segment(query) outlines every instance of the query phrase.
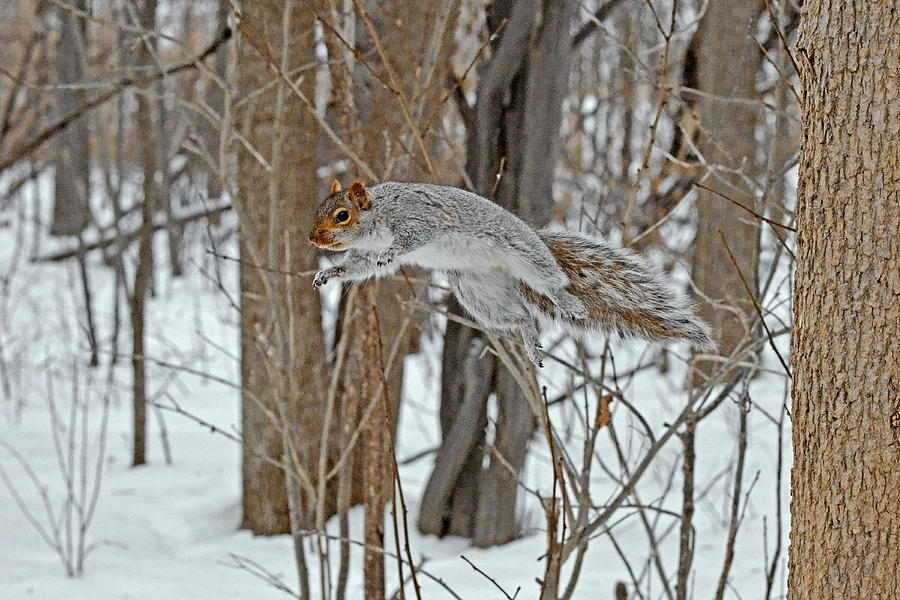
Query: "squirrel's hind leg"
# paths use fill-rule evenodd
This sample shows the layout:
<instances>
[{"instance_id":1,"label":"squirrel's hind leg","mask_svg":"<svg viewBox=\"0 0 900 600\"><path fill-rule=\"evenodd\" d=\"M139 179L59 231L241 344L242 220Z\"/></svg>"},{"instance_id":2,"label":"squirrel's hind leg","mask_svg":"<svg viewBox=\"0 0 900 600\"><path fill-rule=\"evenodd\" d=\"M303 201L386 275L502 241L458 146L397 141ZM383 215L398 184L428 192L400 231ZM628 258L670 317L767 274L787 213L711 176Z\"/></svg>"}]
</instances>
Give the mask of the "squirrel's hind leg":
<instances>
[{"instance_id":1,"label":"squirrel's hind leg","mask_svg":"<svg viewBox=\"0 0 900 600\"><path fill-rule=\"evenodd\" d=\"M535 319L528 311L514 285L514 280L503 277L477 277L457 272L448 273L451 286L459 302L477 323L487 329L499 333L520 333L523 341L526 354L529 360L538 367L542 366L539 337Z\"/></svg>"},{"instance_id":2,"label":"squirrel's hind leg","mask_svg":"<svg viewBox=\"0 0 900 600\"><path fill-rule=\"evenodd\" d=\"M574 320L582 320L588 318L588 312L582 300L566 291L564 287L570 283L546 245L540 244L541 248L531 248L515 256L510 262L510 272L513 278L520 280L533 289L547 296L559 310L563 314Z\"/></svg>"}]
</instances>

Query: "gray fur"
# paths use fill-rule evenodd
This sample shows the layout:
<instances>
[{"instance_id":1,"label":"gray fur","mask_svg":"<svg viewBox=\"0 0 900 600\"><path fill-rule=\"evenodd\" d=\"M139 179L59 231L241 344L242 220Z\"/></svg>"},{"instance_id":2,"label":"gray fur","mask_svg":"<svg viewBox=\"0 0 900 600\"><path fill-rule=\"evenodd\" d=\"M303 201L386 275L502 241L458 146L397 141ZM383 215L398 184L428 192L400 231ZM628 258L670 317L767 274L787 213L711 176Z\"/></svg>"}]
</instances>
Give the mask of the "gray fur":
<instances>
[{"instance_id":1,"label":"gray fur","mask_svg":"<svg viewBox=\"0 0 900 600\"><path fill-rule=\"evenodd\" d=\"M567 280L552 254L529 225L498 205L473 193L456 188L425 184L386 182L368 189L373 208L362 212L354 230L335 235L335 239L360 252L347 254L342 265L344 279L363 280L375 274L373 267L385 268L377 274L386 275L403 265L414 265L433 270L456 270L484 275L495 272L523 281L549 298L566 314L575 319L584 318L586 313L582 302L564 290ZM333 268L316 279L323 282L338 277L339 269Z\"/></svg>"},{"instance_id":2,"label":"gray fur","mask_svg":"<svg viewBox=\"0 0 900 600\"><path fill-rule=\"evenodd\" d=\"M530 361L541 365L536 321L555 322L577 336L599 331L654 338L686 340L699 347L712 346L708 326L696 316L687 296L670 291L661 274L639 255L574 233L534 229L493 202L465 190L427 184L385 182L367 190L373 207L361 212L356 225L334 234L334 239L348 249L341 264L319 272L313 281L316 288L331 279L359 280L391 274L404 264L447 272L451 286L461 305L483 326L497 332L520 332Z\"/></svg>"},{"instance_id":3,"label":"gray fur","mask_svg":"<svg viewBox=\"0 0 900 600\"><path fill-rule=\"evenodd\" d=\"M532 314L514 284L515 280L505 276L482 275L452 271L448 275L450 286L459 302L478 323L487 329L502 333L520 333L529 359L537 366L542 366L539 349L541 348L536 323L536 316Z\"/></svg>"}]
</instances>

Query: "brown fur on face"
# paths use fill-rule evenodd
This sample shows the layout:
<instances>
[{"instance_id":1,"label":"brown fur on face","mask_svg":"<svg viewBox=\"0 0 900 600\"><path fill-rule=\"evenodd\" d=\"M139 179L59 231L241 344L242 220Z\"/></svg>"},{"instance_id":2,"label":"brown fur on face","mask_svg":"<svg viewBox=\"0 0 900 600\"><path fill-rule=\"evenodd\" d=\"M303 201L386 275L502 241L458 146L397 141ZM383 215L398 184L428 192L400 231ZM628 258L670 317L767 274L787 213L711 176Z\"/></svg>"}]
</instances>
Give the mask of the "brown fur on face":
<instances>
[{"instance_id":1,"label":"brown fur on face","mask_svg":"<svg viewBox=\"0 0 900 600\"><path fill-rule=\"evenodd\" d=\"M362 211L369 210L372 205L365 187L361 181L355 180L345 192L336 179L331 186L329 196L322 200L318 208L312 229L309 236L309 241L318 247L331 250L342 250L346 245L335 239L340 232L352 229L357 222Z\"/></svg>"}]
</instances>

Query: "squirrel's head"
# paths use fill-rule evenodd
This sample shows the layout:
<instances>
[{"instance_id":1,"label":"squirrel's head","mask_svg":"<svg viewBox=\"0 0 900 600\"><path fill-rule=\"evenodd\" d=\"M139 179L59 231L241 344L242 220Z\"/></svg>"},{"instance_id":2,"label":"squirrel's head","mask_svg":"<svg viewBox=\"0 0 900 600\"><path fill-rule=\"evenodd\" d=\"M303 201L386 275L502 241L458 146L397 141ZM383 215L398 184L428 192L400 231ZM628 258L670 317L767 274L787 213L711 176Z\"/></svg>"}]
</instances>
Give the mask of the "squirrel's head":
<instances>
[{"instance_id":1,"label":"squirrel's head","mask_svg":"<svg viewBox=\"0 0 900 600\"><path fill-rule=\"evenodd\" d=\"M364 184L356 179L347 190L342 190L340 183L336 180L332 183L330 195L323 199L318 207L313 228L309 236L309 241L320 248L337 251L352 247L354 242L361 234L361 230L356 227L360 219L365 217L365 212L371 209L372 203Z\"/></svg>"}]
</instances>

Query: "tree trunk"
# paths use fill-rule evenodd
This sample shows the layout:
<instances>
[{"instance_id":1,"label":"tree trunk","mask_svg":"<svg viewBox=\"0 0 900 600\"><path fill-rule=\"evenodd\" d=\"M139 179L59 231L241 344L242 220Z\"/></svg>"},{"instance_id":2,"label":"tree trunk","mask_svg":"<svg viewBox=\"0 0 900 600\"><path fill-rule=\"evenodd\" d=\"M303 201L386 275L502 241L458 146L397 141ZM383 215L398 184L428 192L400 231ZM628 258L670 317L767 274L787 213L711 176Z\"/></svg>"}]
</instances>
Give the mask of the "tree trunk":
<instances>
[{"instance_id":1,"label":"tree trunk","mask_svg":"<svg viewBox=\"0 0 900 600\"><path fill-rule=\"evenodd\" d=\"M894 0L859 3L809 0L804 4L798 58L803 88L802 112L804 132L799 175L797 218L798 239L792 348L794 463L792 485L789 597L793 600L829 598L845 599L900 598L900 398L900 203L900 22L900 10Z\"/></svg>"},{"instance_id":2,"label":"tree trunk","mask_svg":"<svg viewBox=\"0 0 900 600\"><path fill-rule=\"evenodd\" d=\"M139 146L143 173L141 214L142 220L138 242L138 259L129 304L132 328L133 414L134 437L132 466L146 463L146 364L144 359L145 351L145 300L150 288L153 275L153 256L152 252L153 230L153 215L158 205L159 196L157 182L157 149L153 135L144 135ZM138 107L135 126L139 132L154 132L154 104L147 94L137 94ZM142 28L149 32L155 31L157 0L144 0L138 16ZM138 48L136 65L153 65L149 50L142 41Z\"/></svg>"},{"instance_id":3,"label":"tree trunk","mask_svg":"<svg viewBox=\"0 0 900 600\"><path fill-rule=\"evenodd\" d=\"M77 120L59 134L56 145L55 170L54 184L55 188L53 215L50 231L51 235L77 235L88 225L89 180L90 170L90 140L88 119L82 118ZM61 24L56 53L57 84L79 84L85 82L86 58L86 21L67 8L56 6L56 15ZM69 114L84 103L85 95L82 89L59 89L57 93L57 105L60 116ZM87 0L73 0L70 4L73 9L87 11Z\"/></svg>"},{"instance_id":4,"label":"tree trunk","mask_svg":"<svg viewBox=\"0 0 900 600\"><path fill-rule=\"evenodd\" d=\"M547 224L553 213L552 183L561 121L561 104L567 90L571 37L568 30L576 3L524 0L520 2L495 2L488 7L488 28L494 33L503 23L503 33L483 71L468 140L466 169L476 191L537 225ZM442 446L422 501L418 526L424 533L472 536L476 545L483 547L507 542L516 535L516 476L509 472L508 464L518 471L524 463L529 438L534 425L531 411L512 376L488 354L481 355L484 342L473 331L454 323L448 323L442 367ZM482 469L486 403L492 390L496 392L499 411L494 448L488 468ZM450 312L462 312L454 300Z\"/></svg>"},{"instance_id":5,"label":"tree trunk","mask_svg":"<svg viewBox=\"0 0 900 600\"><path fill-rule=\"evenodd\" d=\"M759 51L752 36L761 5L757 0L720 0L709 3L689 51L696 68L697 87L709 95L697 99L696 108L699 129L696 144L710 175L705 182L706 186L750 208L754 208L754 196L751 188L741 177L754 177L757 145L755 136L759 114L755 105L728 101L730 98L755 98L755 79L759 64ZM699 291L710 300L698 300L699 314L713 326L719 354L728 357L746 335L745 321L755 313L737 268L755 292L758 255L758 228L751 215L715 193L698 190L697 206L698 230L694 245L693 280ZM716 366L699 360L699 371L708 373ZM722 241L723 236L738 263L736 270Z\"/></svg>"},{"instance_id":6,"label":"tree trunk","mask_svg":"<svg viewBox=\"0 0 900 600\"><path fill-rule=\"evenodd\" d=\"M78 235L79 250L84 247L81 234L90 221L90 136L89 119L83 118L77 120L58 135L55 146L54 185L55 190L52 221L50 228L50 235ZM57 84L62 85L84 83L87 69L86 21L67 8L56 6L56 15L61 24L56 50L56 62ZM78 259L84 293L88 343L91 350L90 366L96 366L99 362L90 288L84 252L79 252ZM57 94L57 105L60 115L68 114L84 103L85 95L82 89L58 89ZM87 0L75 0L71 5L73 9L86 10Z\"/></svg>"},{"instance_id":7,"label":"tree trunk","mask_svg":"<svg viewBox=\"0 0 900 600\"><path fill-rule=\"evenodd\" d=\"M216 169L211 169L203 159L192 154L189 158L192 170L205 177L206 183L206 199L211 200L218 200L223 192L221 177L227 172L227 166L219 164L220 152L220 128L206 118L197 120L195 125L201 145L201 151L208 153L209 157ZM224 103L224 90L209 77L204 92L206 101L210 108L219 115L223 115ZM227 77L228 52L226 47L221 47L216 52L210 66L216 75L223 79ZM216 0L216 31L220 31L228 25L229 4L228 0Z\"/></svg>"},{"instance_id":8,"label":"tree trunk","mask_svg":"<svg viewBox=\"0 0 900 600\"><path fill-rule=\"evenodd\" d=\"M332 6L323 36L329 54L332 100L330 104L339 135L384 179L441 181L441 174L431 166L434 134L425 119L437 107L442 94L447 62L439 58L452 54L452 36L456 2L391 2L367 13L359 12L370 4L345 0ZM391 449L403 377L403 356L415 350L420 334L413 308L403 302L425 292L424 286L394 281L382 281L377 284L367 283L359 287L357 321L337 328L349 336L355 350L345 364L342 414L346 423L355 424L361 415L355 405L368 405L377 389L380 403L365 425L365 439L341 476L339 488L342 533L347 531L346 511L351 503L365 503L364 587L366 598L384 598L384 565L383 542L384 512L393 482ZM350 546L342 540L338 589L345 591ZM343 40L353 40L356 52L369 57L366 67L356 62L335 31L342 31ZM384 382L385 356L389 351L397 354L390 366L390 378ZM381 82L390 82L392 89L387 91ZM343 302L338 316L345 317ZM394 150L386 153L385 144Z\"/></svg>"},{"instance_id":9,"label":"tree trunk","mask_svg":"<svg viewBox=\"0 0 900 600\"><path fill-rule=\"evenodd\" d=\"M243 148L238 155L238 197L235 205L240 219L241 348L243 461L243 526L258 534L279 534L291 531L284 469L269 463L295 458L314 478L321 435L325 383L324 346L320 316L320 299L308 279L265 270L297 273L315 268L316 254L307 250L307 230L313 219L318 193L316 162L317 133L314 121L282 79L272 84L271 60L286 74L298 66L315 61L313 12L291 8L294 4L269 0L257 2L244 15L236 69L237 87L243 94L255 93L235 112L235 122L252 146L260 151L272 166L270 173ZM304 77L300 88L311 98L316 78ZM290 442L298 456L290 456L285 442ZM311 510L298 505L295 510Z\"/></svg>"},{"instance_id":10,"label":"tree trunk","mask_svg":"<svg viewBox=\"0 0 900 600\"><path fill-rule=\"evenodd\" d=\"M384 518L388 494L385 478L386 465L391 463L389 440L390 415L384 370L382 340L372 283L365 283L360 287L359 297L365 320L357 347L359 363L362 367L362 396L364 403L377 402L366 428L364 482L364 540L365 544L363 574L366 600L385 600Z\"/></svg>"}]
</instances>

